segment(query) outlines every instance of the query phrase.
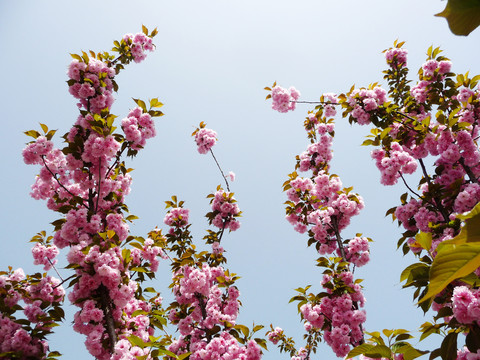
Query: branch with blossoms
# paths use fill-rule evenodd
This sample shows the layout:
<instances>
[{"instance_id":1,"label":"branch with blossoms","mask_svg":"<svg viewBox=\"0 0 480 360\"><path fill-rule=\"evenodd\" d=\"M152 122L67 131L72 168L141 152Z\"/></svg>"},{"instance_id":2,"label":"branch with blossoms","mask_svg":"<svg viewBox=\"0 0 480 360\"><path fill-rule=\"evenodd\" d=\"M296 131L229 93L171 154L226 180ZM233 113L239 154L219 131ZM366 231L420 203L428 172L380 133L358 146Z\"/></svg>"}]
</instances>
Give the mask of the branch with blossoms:
<instances>
[{"instance_id":1,"label":"branch with blossoms","mask_svg":"<svg viewBox=\"0 0 480 360\"><path fill-rule=\"evenodd\" d=\"M155 98L147 103L139 99L134 99L137 106L121 121L122 134L115 132L114 121L116 117L110 111L114 102L113 93L119 89L114 77L131 62L139 63L145 59L146 53L155 49L152 40L158 31L149 32L144 26L143 31L135 35L127 34L119 41L115 41L113 51L118 56L108 53L84 52L80 55L72 54L73 60L68 69L68 79L69 92L78 100L79 116L75 124L63 138L66 144L62 149L56 149L51 141L55 131L49 131L46 125L41 125L44 135L32 129L25 134L34 138L22 152L26 163L40 166L40 173L32 187L32 197L46 200L48 208L61 214L61 218L53 222L55 234L44 241L38 240L33 250L36 263L44 264L46 271L53 265L53 257L61 248L68 248L68 269L72 269L76 275L71 276L69 300L81 309L74 316L74 330L87 336L86 346L91 355L99 359L116 359L139 356L151 357L151 351L144 345L150 342L155 329L163 329L164 323L159 293L150 298L145 297L142 282L155 276L158 265L158 256L162 256L162 242L138 238L129 234L128 222L137 218L129 214L124 197L129 193L131 180L130 171L121 159L123 154L134 157L145 146L146 140L155 136L154 117L164 115L158 109L163 105ZM166 349L167 338L161 345L159 349Z\"/></svg>"},{"instance_id":2,"label":"branch with blossoms","mask_svg":"<svg viewBox=\"0 0 480 360\"><path fill-rule=\"evenodd\" d=\"M324 94L304 123L311 146L297 158L296 170L305 171L312 170L312 178L300 178L295 171L284 185L288 195L287 218L298 232L308 232L309 245L315 244L320 254L334 250L345 264L340 272L330 264L337 258L320 258L318 263L327 268L322 284L328 285L328 291L316 295L306 294L306 289L296 289L301 293L292 299L300 302L299 309L303 319L323 319L316 327L326 331L325 341L331 344L331 325L324 319L329 310L323 305L339 287L330 278L345 274L345 269L352 260L347 247L343 253L338 240L333 247L332 233L341 234L335 223L340 220L337 216L351 209L329 206L330 199L326 190L338 181L336 176L328 176L328 162L331 158L329 134L333 138L333 119L336 114L335 106L343 109L342 116L352 124L369 125L373 127L363 144L377 147L371 153L381 174L380 184L394 186L400 178L409 191L401 196L401 204L387 211L405 230L398 244L405 254L412 252L419 261L407 267L400 276L405 286L415 288L414 297L425 312L430 308L437 312L433 323L427 322L421 326L421 340L433 334L444 334L441 346L432 352L431 359L440 356L444 359L476 358L480 356L478 304L478 289L480 270L480 249L476 235L478 218L476 205L480 202L480 152L478 148L478 124L480 117L480 77L452 73L450 60L440 55L441 49L429 47L427 60L420 70L418 82L412 86L408 80L407 53L401 42L395 42L393 47L384 52L388 67L384 74L388 91L375 83L366 88L353 88L343 95ZM368 358L396 358L413 359L426 353L405 342L412 337L405 330L384 330L384 335L393 339L388 345L379 333L372 333L367 343L358 345L348 353L347 358L362 354ZM281 112L293 110L298 102L298 90L284 89L274 84L267 98L272 98L272 108ZM422 171L416 191L407 183L404 175L416 172L419 163ZM466 348L457 350L457 339L460 332L466 334ZM433 170L429 172L425 164L426 157L433 158ZM334 337L346 339L352 332L346 329ZM316 310L307 307L310 302L321 304ZM346 356L348 349L341 352L334 348L338 356ZM342 196L338 185L334 196Z\"/></svg>"},{"instance_id":3,"label":"branch with blossoms","mask_svg":"<svg viewBox=\"0 0 480 360\"><path fill-rule=\"evenodd\" d=\"M223 190L219 185L216 192L207 196L210 200L211 210L206 216L209 224L217 228L217 231L209 230L203 240L212 248L207 251L198 251L190 231L189 210L184 207L184 202L178 200L176 196L172 196L171 201L166 201L167 213L163 221L170 228L164 236L157 229L149 234L151 239L163 238L163 248L170 262L173 276L171 286L175 299L166 309L169 322L178 329L179 337L172 340L165 353L169 359L203 359L214 353L218 359L238 359L257 360L261 358L261 347L266 348L265 340L253 335L264 327L254 324L251 330L247 327L236 322L240 306L239 291L235 284L238 276L223 267L227 260L224 254L224 249L220 244L225 230L236 231L241 226L237 219L241 214L232 192ZM206 154L210 152L213 156L212 148L216 142L216 132L206 128L202 122L193 135L197 144L199 153ZM228 182L217 160L214 159L228 187Z\"/></svg>"}]
</instances>

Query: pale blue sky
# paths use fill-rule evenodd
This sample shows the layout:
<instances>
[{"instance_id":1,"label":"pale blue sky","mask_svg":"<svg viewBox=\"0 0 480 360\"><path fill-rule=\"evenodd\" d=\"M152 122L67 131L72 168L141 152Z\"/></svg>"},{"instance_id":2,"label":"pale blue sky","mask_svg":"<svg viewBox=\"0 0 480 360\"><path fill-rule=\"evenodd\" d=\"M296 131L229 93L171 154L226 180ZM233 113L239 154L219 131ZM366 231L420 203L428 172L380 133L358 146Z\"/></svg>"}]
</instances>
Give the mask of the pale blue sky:
<instances>
[{"instance_id":1,"label":"pale blue sky","mask_svg":"<svg viewBox=\"0 0 480 360\"><path fill-rule=\"evenodd\" d=\"M468 38L452 36L444 19L434 17L447 3L436 0L369 0L359 1L285 0L123 1L51 1L0 0L0 33L2 42L0 98L4 139L0 144L2 175L0 179L3 203L0 221L3 230L0 268L21 267L30 272L42 270L33 266L28 241L38 231L52 229L48 223L57 218L42 202L31 199L28 194L37 169L23 164L20 152L28 139L21 132L35 128L42 122L64 134L76 119L78 111L65 83L69 54L90 49L97 51L109 50L114 40L129 32L139 32L143 23L150 29L158 26L159 34L155 39L157 50L142 63L129 66L117 79L120 89L112 111L122 118L133 105L131 98L161 98L166 116L157 120L157 137L151 140L133 163L133 187L127 201L131 211L141 218L130 228L135 235L143 235L157 225L162 226L165 200L176 193L191 210L194 231L199 241L207 224L203 216L209 210L206 197L222 180L211 158L197 153L190 134L201 120L219 133L219 141L214 150L224 169L238 174L232 186L244 215L241 229L225 238L224 244L229 259L228 268L242 277L238 284L243 305L238 322L279 326L300 341L302 327L294 305L288 303L294 288L312 283L318 291L322 270L315 266L315 249L307 249L305 236L296 233L284 219L282 184L294 166L294 157L308 146L301 124L310 106L300 105L294 113L280 114L272 111L263 88L276 81L286 87L293 85L302 92L301 100L316 100L322 92L346 92L352 85L363 86L381 80L384 61L381 52L397 39L406 41L412 78L425 58L429 45L441 46L452 60L454 71L480 73L479 54L480 30L475 30ZM426 320L411 302L411 291L400 289L399 273L414 260L394 250L401 230L384 215L385 211L396 204L403 187L387 188L378 185L379 175L369 155L371 148L359 147L368 128L352 127L339 118L334 146L333 171L339 174L345 186L352 186L365 198L366 208L343 235L347 238L359 232L374 239L370 263L357 271L357 276L364 278L368 331L390 328L415 329ZM51 339L51 348L63 352L66 359L90 359L83 345L84 338L70 330L73 309L65 323ZM165 265L158 275L157 288L166 291L170 276ZM263 359L288 359L272 346ZM322 345L318 359L336 359L330 349Z\"/></svg>"}]
</instances>

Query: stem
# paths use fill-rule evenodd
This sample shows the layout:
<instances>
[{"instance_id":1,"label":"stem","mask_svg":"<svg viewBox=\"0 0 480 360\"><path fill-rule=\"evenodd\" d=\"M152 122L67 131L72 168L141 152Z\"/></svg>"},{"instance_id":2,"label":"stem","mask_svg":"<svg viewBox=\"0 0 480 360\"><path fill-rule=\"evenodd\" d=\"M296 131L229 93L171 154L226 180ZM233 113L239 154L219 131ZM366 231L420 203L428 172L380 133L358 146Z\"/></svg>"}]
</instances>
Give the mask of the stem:
<instances>
[{"instance_id":1,"label":"stem","mask_svg":"<svg viewBox=\"0 0 480 360\"><path fill-rule=\"evenodd\" d=\"M478 183L478 179L475 176L470 167L466 166L463 158L460 158L459 162L463 169L464 169L468 176L470 181L473 183Z\"/></svg>"},{"instance_id":2,"label":"stem","mask_svg":"<svg viewBox=\"0 0 480 360\"><path fill-rule=\"evenodd\" d=\"M225 222L224 220L223 224L220 234L218 238L218 243L220 244L222 238L224 233L225 227Z\"/></svg>"},{"instance_id":3,"label":"stem","mask_svg":"<svg viewBox=\"0 0 480 360\"><path fill-rule=\"evenodd\" d=\"M69 277L63 280L62 278L62 282L54 287L55 288L56 288L63 285L65 282L75 277L77 275L75 274L73 275L72 275Z\"/></svg>"},{"instance_id":4,"label":"stem","mask_svg":"<svg viewBox=\"0 0 480 360\"><path fill-rule=\"evenodd\" d=\"M435 197L432 197L435 202L435 204L431 204L435 206L436 206L438 210L442 215L444 219L444 220L447 224L449 222L449 218L441 202L441 200L439 200ZM422 170L424 176L427 180L429 187L431 186L431 179L426 170L425 164L424 163L422 159L418 159L421 166Z\"/></svg>"},{"instance_id":5,"label":"stem","mask_svg":"<svg viewBox=\"0 0 480 360\"><path fill-rule=\"evenodd\" d=\"M99 168L98 173L99 171L98 178L98 183L97 198L95 210L96 213L98 210L100 196L101 182L101 158L99 158Z\"/></svg>"},{"instance_id":6,"label":"stem","mask_svg":"<svg viewBox=\"0 0 480 360\"><path fill-rule=\"evenodd\" d=\"M400 171L398 172L400 176L408 190L418 197L418 198L423 200L422 196L421 196L410 188L410 187L404 178L402 173Z\"/></svg>"},{"instance_id":7,"label":"stem","mask_svg":"<svg viewBox=\"0 0 480 360\"><path fill-rule=\"evenodd\" d=\"M336 215L331 217L332 221L332 228L334 231L336 236L336 240L342 257L345 262L348 262L348 259L347 261L345 250L343 246L342 239L338 230L338 220Z\"/></svg>"},{"instance_id":8,"label":"stem","mask_svg":"<svg viewBox=\"0 0 480 360\"><path fill-rule=\"evenodd\" d=\"M59 277L61 281L61 284L65 281L60 274L57 269L54 265L52 261L51 260L47 258L48 261L56 273Z\"/></svg>"},{"instance_id":9,"label":"stem","mask_svg":"<svg viewBox=\"0 0 480 360\"><path fill-rule=\"evenodd\" d=\"M117 341L113 316L112 311L112 303L109 297L108 289L102 284L99 288L101 306L104 313L107 333L109 337L110 343L109 349L111 354L115 353L114 352L115 345Z\"/></svg>"},{"instance_id":10,"label":"stem","mask_svg":"<svg viewBox=\"0 0 480 360\"><path fill-rule=\"evenodd\" d=\"M118 163L122 154L127 147L125 147L118 153L117 153L115 162L110 166L106 173L105 178L108 178L108 176L111 171Z\"/></svg>"},{"instance_id":11,"label":"stem","mask_svg":"<svg viewBox=\"0 0 480 360\"><path fill-rule=\"evenodd\" d=\"M224 179L226 184L227 190L230 192L229 184L225 175L216 158L211 148L210 150L210 154L211 152L212 156Z\"/></svg>"}]
</instances>

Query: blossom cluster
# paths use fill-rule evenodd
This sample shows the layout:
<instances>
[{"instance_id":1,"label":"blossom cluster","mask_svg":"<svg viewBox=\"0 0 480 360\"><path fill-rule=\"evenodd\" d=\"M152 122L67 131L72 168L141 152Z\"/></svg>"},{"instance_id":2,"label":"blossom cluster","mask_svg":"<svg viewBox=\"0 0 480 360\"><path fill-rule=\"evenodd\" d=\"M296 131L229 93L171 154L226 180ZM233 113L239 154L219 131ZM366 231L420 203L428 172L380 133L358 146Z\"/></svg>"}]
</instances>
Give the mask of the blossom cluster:
<instances>
[{"instance_id":1,"label":"blossom cluster","mask_svg":"<svg viewBox=\"0 0 480 360\"><path fill-rule=\"evenodd\" d=\"M138 63L144 60L147 56L145 51L150 51L150 52L154 50L154 46L152 38L143 33L138 33L134 35L132 34L128 34L124 35L123 39L129 46L130 44L131 52L135 62Z\"/></svg>"},{"instance_id":2,"label":"blossom cluster","mask_svg":"<svg viewBox=\"0 0 480 360\"><path fill-rule=\"evenodd\" d=\"M239 309L239 290L234 286L225 285L230 279L228 273L220 266L212 267L205 263L201 267L183 266L174 276L174 285L173 292L180 307L170 310L169 318L172 323L177 325L181 336L169 346L168 350L180 355L189 351L191 352L190 358L195 360L234 359L257 360L261 358L261 351L259 345L253 340L248 341L247 346L242 346L235 337L225 330L235 325ZM205 335L217 325L225 329L211 339Z\"/></svg>"},{"instance_id":3,"label":"blossom cluster","mask_svg":"<svg viewBox=\"0 0 480 360\"><path fill-rule=\"evenodd\" d=\"M0 336L2 340L0 344L0 353L10 353L23 359L30 358L44 358L50 348L42 333L48 334L57 321L62 319L56 311L63 301L65 292L58 279L46 275L42 276L27 277L21 268L20 268L8 273L0 271L0 295L2 299L0 306ZM24 318L16 318L18 310L23 310ZM34 331L25 326L25 320L29 321Z\"/></svg>"},{"instance_id":4,"label":"blossom cluster","mask_svg":"<svg viewBox=\"0 0 480 360\"><path fill-rule=\"evenodd\" d=\"M339 273L334 273L333 277L328 275L324 276L322 284L332 296L323 297L319 304L313 305L309 303L302 305L300 311L305 322L304 325L306 330L309 331L313 328L321 330L324 329L324 339L333 350L338 357L344 357L350 351L350 344L359 343L363 338L362 324L366 321L366 315L364 310L358 310L356 304L363 307L365 300L360 285L354 283L353 274L347 270ZM339 295L331 289L339 284L333 285L341 281L343 287L353 290ZM330 323L326 327L326 320Z\"/></svg>"},{"instance_id":5,"label":"blossom cluster","mask_svg":"<svg viewBox=\"0 0 480 360\"><path fill-rule=\"evenodd\" d=\"M453 314L458 321L463 324L469 324L476 323L480 325L480 290L476 289L476 290L471 289L465 286L457 286L453 291L452 300L452 304Z\"/></svg>"},{"instance_id":6,"label":"blossom cluster","mask_svg":"<svg viewBox=\"0 0 480 360\"><path fill-rule=\"evenodd\" d=\"M300 92L293 87L286 89L279 86L275 86L271 91L272 105L272 109L278 111L282 113L286 113L286 112L295 110L297 101L300 96Z\"/></svg>"},{"instance_id":7,"label":"blossom cluster","mask_svg":"<svg viewBox=\"0 0 480 360\"><path fill-rule=\"evenodd\" d=\"M221 229L227 229L231 231L237 230L240 226L240 222L236 218L240 216L241 212L232 193L227 191L227 192L220 188L213 195L211 202L211 207L212 211L207 216L211 224Z\"/></svg>"},{"instance_id":8,"label":"blossom cluster","mask_svg":"<svg viewBox=\"0 0 480 360\"><path fill-rule=\"evenodd\" d=\"M45 246L44 244L38 243L32 248L32 253L34 260L34 265L44 265L44 270L47 271L53 267L57 263L58 259L55 259L59 252L58 248L54 245L49 245Z\"/></svg>"},{"instance_id":9,"label":"blossom cluster","mask_svg":"<svg viewBox=\"0 0 480 360\"><path fill-rule=\"evenodd\" d=\"M216 144L217 138L217 134L214 130L206 128L200 128L197 133L196 131L195 137L195 141L197 145L199 154L205 154L209 152L212 147Z\"/></svg>"},{"instance_id":10,"label":"blossom cluster","mask_svg":"<svg viewBox=\"0 0 480 360\"><path fill-rule=\"evenodd\" d=\"M376 110L386 102L387 98L387 93L382 87L377 86L372 89L354 89L349 95L347 101L352 110L351 109L350 115L355 119L357 123L361 125L365 125L370 124L371 120L371 116L375 116L374 114Z\"/></svg>"},{"instance_id":11,"label":"blossom cluster","mask_svg":"<svg viewBox=\"0 0 480 360\"><path fill-rule=\"evenodd\" d=\"M113 92L113 79L116 74L115 69L104 62L95 58L89 57L87 61L81 61L75 58L71 63L68 70L69 82L69 91L75 98L79 100L78 106L94 114L100 114L103 109L110 108L114 101Z\"/></svg>"},{"instance_id":12,"label":"blossom cluster","mask_svg":"<svg viewBox=\"0 0 480 360\"><path fill-rule=\"evenodd\" d=\"M153 138L156 134L154 123L152 117L147 113L143 113L141 108L138 107L132 110L131 110L127 117L122 120L122 128L125 134L126 140L132 142L132 149L139 149L144 147L147 139Z\"/></svg>"}]
</instances>

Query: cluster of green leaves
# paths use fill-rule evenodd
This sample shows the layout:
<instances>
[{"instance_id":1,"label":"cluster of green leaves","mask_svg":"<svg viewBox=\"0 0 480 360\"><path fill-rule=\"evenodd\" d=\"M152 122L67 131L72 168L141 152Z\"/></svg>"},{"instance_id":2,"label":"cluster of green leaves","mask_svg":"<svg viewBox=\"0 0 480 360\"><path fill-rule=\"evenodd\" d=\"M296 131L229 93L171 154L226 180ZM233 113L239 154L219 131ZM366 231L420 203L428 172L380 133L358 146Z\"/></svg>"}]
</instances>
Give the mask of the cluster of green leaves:
<instances>
[{"instance_id":1,"label":"cluster of green leaves","mask_svg":"<svg viewBox=\"0 0 480 360\"><path fill-rule=\"evenodd\" d=\"M412 360L428 353L428 351L422 351L414 348L407 340L414 338L407 330L401 329L390 330L385 328L382 332L386 338L385 340L380 332L364 332L371 337L367 339L367 342L356 347L350 351L346 358L349 359L362 354L370 358L378 359L378 358L394 360L396 355L402 355L404 360Z\"/></svg>"}]
</instances>

